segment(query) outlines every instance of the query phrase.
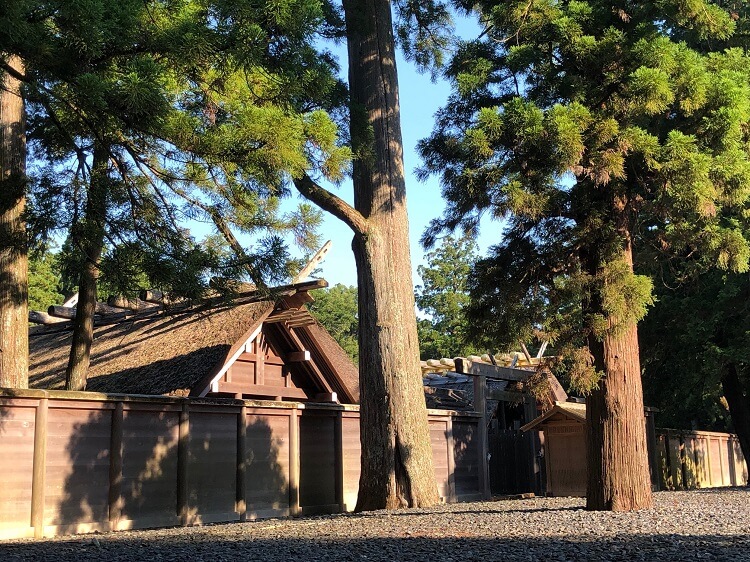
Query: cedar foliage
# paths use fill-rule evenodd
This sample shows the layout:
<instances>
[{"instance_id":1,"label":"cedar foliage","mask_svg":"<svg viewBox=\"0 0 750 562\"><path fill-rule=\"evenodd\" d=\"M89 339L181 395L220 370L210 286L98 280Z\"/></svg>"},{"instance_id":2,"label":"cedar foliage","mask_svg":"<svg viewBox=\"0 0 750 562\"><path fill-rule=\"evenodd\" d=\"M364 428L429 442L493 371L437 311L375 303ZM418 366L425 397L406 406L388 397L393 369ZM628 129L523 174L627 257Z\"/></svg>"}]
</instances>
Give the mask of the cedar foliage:
<instances>
[{"instance_id":1,"label":"cedar foliage","mask_svg":"<svg viewBox=\"0 0 750 562\"><path fill-rule=\"evenodd\" d=\"M469 336L469 321L466 314L466 309L470 303L468 291L468 279L471 268L477 259L477 244L471 236L465 235L461 237L446 236L441 242L440 246L427 252L425 256L427 264L418 266L417 270L422 280L422 284L415 287L417 308L427 317L418 320L418 328L421 358L425 359L462 357L477 352Z\"/></svg>"},{"instance_id":2,"label":"cedar foliage","mask_svg":"<svg viewBox=\"0 0 750 562\"><path fill-rule=\"evenodd\" d=\"M358 361L358 310L357 287L337 284L332 287L314 290L311 294L315 300L308 307L311 313L333 337L356 365Z\"/></svg>"},{"instance_id":3,"label":"cedar foliage","mask_svg":"<svg viewBox=\"0 0 750 562\"><path fill-rule=\"evenodd\" d=\"M535 333L554 340L577 361L578 387L588 392L589 464L588 507L596 509L632 509L650 506L640 415L642 404L635 326L652 303L651 279L633 272L631 253L645 231L671 252L701 251L727 270L747 271L748 246L737 223L717 212L721 207L742 205L747 198L750 161L746 147L750 108L748 58L740 48L726 48L736 29L739 16L712 2L605 3L596 1L480 3L465 6L476 11L484 28L481 38L464 43L446 70L455 87L448 106L439 114L435 133L421 144L426 173L440 173L448 206L443 218L434 221L425 238L428 243L442 230L475 228L483 212L507 219L503 239L477 267L472 286L477 333L526 338ZM636 460L618 464L617 457Z\"/></svg>"}]
</instances>

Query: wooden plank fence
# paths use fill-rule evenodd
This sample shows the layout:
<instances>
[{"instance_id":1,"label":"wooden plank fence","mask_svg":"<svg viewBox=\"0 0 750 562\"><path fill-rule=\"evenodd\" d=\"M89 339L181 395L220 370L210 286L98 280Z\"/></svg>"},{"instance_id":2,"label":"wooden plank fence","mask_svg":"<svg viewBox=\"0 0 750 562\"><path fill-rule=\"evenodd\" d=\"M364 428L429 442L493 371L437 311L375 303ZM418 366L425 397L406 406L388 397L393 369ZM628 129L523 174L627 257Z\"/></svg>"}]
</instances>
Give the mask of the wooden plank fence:
<instances>
[{"instance_id":1,"label":"wooden plank fence","mask_svg":"<svg viewBox=\"0 0 750 562\"><path fill-rule=\"evenodd\" d=\"M739 441L735 435L723 433L702 431L685 431L666 429L656 429L658 471L662 490L675 490L748 485L748 468L741 451Z\"/></svg>"},{"instance_id":2,"label":"wooden plank fence","mask_svg":"<svg viewBox=\"0 0 750 562\"><path fill-rule=\"evenodd\" d=\"M53 536L60 534L235 521L275 516L338 512L354 509L360 471L359 413L358 406L260 401L236 401L25 390L5 391L0 391L0 471L4 478L0 502L0 538ZM429 420L437 487L446 502L481 499L484 494L480 413L430 410Z\"/></svg>"}]
</instances>

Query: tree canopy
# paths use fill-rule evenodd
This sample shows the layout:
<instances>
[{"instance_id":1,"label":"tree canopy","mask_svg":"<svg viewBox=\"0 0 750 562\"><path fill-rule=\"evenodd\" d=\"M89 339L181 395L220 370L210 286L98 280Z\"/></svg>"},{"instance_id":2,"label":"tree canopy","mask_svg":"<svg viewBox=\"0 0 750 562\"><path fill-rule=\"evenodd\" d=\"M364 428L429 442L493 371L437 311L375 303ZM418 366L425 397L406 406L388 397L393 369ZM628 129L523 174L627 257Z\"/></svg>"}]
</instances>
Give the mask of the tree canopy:
<instances>
[{"instance_id":1,"label":"tree canopy","mask_svg":"<svg viewBox=\"0 0 750 562\"><path fill-rule=\"evenodd\" d=\"M580 358L577 382L591 393L589 400L589 507L627 509L650 505L649 493L642 483L645 458L627 454L632 463L616 465L617 459L598 456L643 414L635 326L652 302L651 279L633 272L633 249L645 231L676 253L699 251L729 270L746 271L748 266L748 246L738 225L716 209L727 207L740 208L748 195L750 164L746 144L750 110L748 59L742 49L727 47L736 27L736 14L710 1L607 4L593 0L562 3L548 0L541 2L478 3L472 6L485 28L481 38L465 43L449 65L446 73L455 88L448 105L440 114L434 134L421 144L426 173L440 173L448 206L444 217L434 222L426 240L447 229L475 229L483 212L507 220L503 241L493 248L493 256L480 264L473 293L483 312L475 327L492 334L514 326L512 333L525 335L537 331L571 344L571 355ZM628 405L615 420L607 410L614 399Z\"/></svg>"},{"instance_id":2,"label":"tree canopy","mask_svg":"<svg viewBox=\"0 0 750 562\"><path fill-rule=\"evenodd\" d=\"M475 352L477 348L468 336L469 322L466 311L470 301L468 290L468 278L472 267L477 259L477 245L471 236L465 235L458 238L449 235L443 239L439 247L427 252L425 256L427 264L418 266L417 270L422 280L422 284L415 287L417 308L426 316L418 321L418 330L420 342L420 356L424 359L465 356Z\"/></svg>"},{"instance_id":3,"label":"tree canopy","mask_svg":"<svg viewBox=\"0 0 750 562\"><path fill-rule=\"evenodd\" d=\"M332 287L313 291L312 295L315 300L309 305L309 309L313 316L319 321L350 357L355 364L358 362L358 319L357 288L353 286L348 286L337 284Z\"/></svg>"}]
</instances>

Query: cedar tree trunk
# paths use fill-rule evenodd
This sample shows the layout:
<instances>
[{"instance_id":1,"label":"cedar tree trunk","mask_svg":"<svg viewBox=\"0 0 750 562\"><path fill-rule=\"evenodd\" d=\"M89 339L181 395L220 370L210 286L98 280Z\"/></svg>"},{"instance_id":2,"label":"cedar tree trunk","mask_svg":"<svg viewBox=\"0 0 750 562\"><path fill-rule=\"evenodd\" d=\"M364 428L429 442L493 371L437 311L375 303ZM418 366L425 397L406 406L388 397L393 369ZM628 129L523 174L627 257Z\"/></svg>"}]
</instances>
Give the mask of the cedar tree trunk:
<instances>
[{"instance_id":1,"label":"cedar tree trunk","mask_svg":"<svg viewBox=\"0 0 750 562\"><path fill-rule=\"evenodd\" d=\"M0 387L17 388L28 388L28 272L26 231L23 216L25 207L26 179L26 146L24 104L20 81L6 73L0 71ZM6 63L21 75L24 71L23 62L17 56L10 56Z\"/></svg>"},{"instance_id":2,"label":"cedar tree trunk","mask_svg":"<svg viewBox=\"0 0 750 562\"><path fill-rule=\"evenodd\" d=\"M609 328L603 341L591 341L590 345L595 361L595 367L604 373L598 388L587 397L587 510L630 511L652 507L651 481L649 471L637 329L636 323L618 327L618 318L608 318ZM618 217L618 233L623 243L621 258L633 269L632 245L625 211L615 203L615 212Z\"/></svg>"},{"instance_id":3,"label":"cedar tree trunk","mask_svg":"<svg viewBox=\"0 0 750 562\"><path fill-rule=\"evenodd\" d=\"M93 339L94 319L97 297L97 280L99 273L98 264L103 250L107 205L108 179L108 152L97 145L94 151L91 175L83 224L79 226L78 236L74 237L83 254L82 258L78 301L74 322L72 343L66 373L66 390L85 390L90 360L90 352Z\"/></svg>"},{"instance_id":4,"label":"cedar tree trunk","mask_svg":"<svg viewBox=\"0 0 750 562\"><path fill-rule=\"evenodd\" d=\"M351 103L350 128L355 159L353 172L355 207L367 222L366 231L355 233L353 248L358 270L358 281L361 408L361 470L357 510L433 505L439 501L435 479L419 355L409 242L397 75L390 3L386 0L344 0L347 33Z\"/></svg>"},{"instance_id":5,"label":"cedar tree trunk","mask_svg":"<svg viewBox=\"0 0 750 562\"><path fill-rule=\"evenodd\" d=\"M397 76L390 4L389 0L344 0L349 62L350 108L350 130L354 155L354 208L306 176L295 180L295 185L302 194L349 225L354 232L353 249L358 269L360 412L361 467L357 511L410 506L431 506L439 501L435 477L419 357L409 244Z\"/></svg>"},{"instance_id":6,"label":"cedar tree trunk","mask_svg":"<svg viewBox=\"0 0 750 562\"><path fill-rule=\"evenodd\" d=\"M733 426L737 434L742 452L747 464L750 468L750 393L746 387L745 389L740 378L735 364L730 364L724 367L724 372L721 380L724 394L728 404Z\"/></svg>"}]
</instances>

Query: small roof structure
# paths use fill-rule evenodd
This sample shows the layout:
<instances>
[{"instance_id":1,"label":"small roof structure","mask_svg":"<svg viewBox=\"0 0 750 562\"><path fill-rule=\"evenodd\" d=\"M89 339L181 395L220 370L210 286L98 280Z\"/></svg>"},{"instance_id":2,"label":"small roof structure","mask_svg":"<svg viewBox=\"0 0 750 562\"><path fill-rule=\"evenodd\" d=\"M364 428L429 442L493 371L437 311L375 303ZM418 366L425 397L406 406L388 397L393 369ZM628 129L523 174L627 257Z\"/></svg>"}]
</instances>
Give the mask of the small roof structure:
<instances>
[{"instance_id":1,"label":"small roof structure","mask_svg":"<svg viewBox=\"0 0 750 562\"><path fill-rule=\"evenodd\" d=\"M348 403L359 402L358 371L344 351L311 315L304 304L313 300L308 291L328 284L321 280L272 289L270 294L250 291L229 302L213 301L200 306L140 314L135 312L116 322L95 327L87 390L109 393L126 393L187 396L223 395L301 400L338 400ZM63 387L72 334L68 326L53 325L30 329L30 387L35 388L58 389Z\"/></svg>"},{"instance_id":2,"label":"small roof structure","mask_svg":"<svg viewBox=\"0 0 750 562\"><path fill-rule=\"evenodd\" d=\"M527 431L533 429L546 422L561 421L573 421L581 423L585 423L586 419L586 406L584 403L572 402L555 402L552 408L527 424L521 427L521 431Z\"/></svg>"}]
</instances>

